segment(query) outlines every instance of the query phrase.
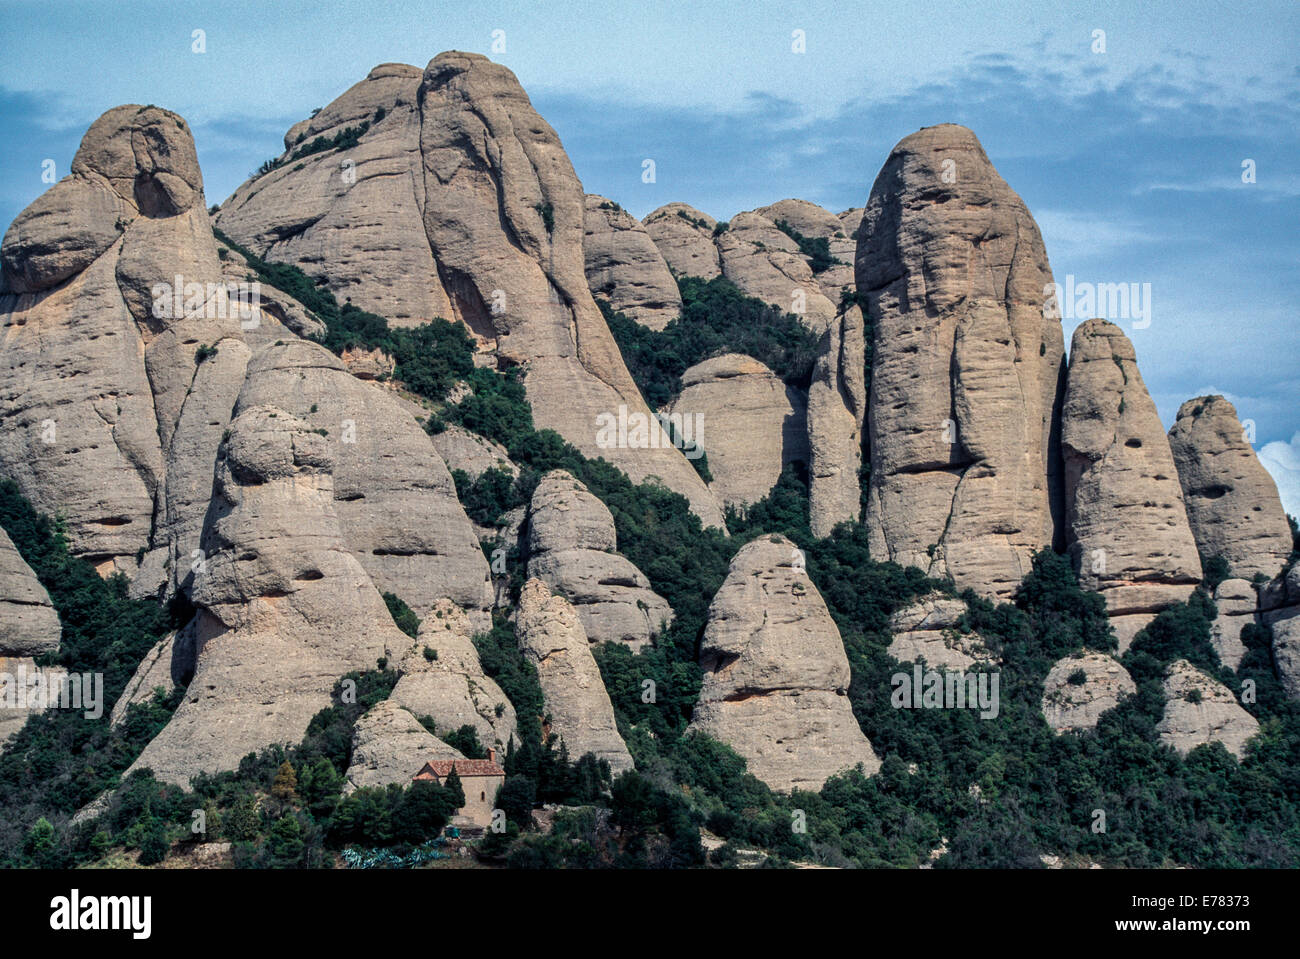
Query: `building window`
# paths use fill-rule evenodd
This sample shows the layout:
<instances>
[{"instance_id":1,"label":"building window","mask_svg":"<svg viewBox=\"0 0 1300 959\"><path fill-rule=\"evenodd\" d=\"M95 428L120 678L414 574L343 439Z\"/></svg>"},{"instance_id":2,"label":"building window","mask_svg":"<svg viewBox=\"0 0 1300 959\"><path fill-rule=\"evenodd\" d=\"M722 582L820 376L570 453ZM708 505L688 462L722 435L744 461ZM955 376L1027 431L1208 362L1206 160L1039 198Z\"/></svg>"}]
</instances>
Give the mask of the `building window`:
<instances>
[{"instance_id":1,"label":"building window","mask_svg":"<svg viewBox=\"0 0 1300 959\"><path fill-rule=\"evenodd\" d=\"M480 799L481 801L485 801L485 792L481 792L480 795Z\"/></svg>"}]
</instances>

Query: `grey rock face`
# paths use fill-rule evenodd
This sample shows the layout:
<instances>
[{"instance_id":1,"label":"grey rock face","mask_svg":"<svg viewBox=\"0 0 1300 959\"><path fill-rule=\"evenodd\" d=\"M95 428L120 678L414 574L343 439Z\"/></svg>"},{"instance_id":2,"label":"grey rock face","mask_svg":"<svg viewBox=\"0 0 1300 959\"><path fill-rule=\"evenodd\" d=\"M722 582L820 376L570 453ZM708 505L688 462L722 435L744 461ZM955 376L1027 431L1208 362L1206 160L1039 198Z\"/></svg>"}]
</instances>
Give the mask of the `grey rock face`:
<instances>
[{"instance_id":1,"label":"grey rock face","mask_svg":"<svg viewBox=\"0 0 1300 959\"><path fill-rule=\"evenodd\" d=\"M613 518L606 506L568 472L557 469L546 474L538 484L529 506L528 573L568 599L575 608L589 640L594 643L613 641L628 643L635 651L645 645L674 615L669 603L651 590L649 581L630 561L616 553L616 532Z\"/></svg>"},{"instance_id":2,"label":"grey rock face","mask_svg":"<svg viewBox=\"0 0 1300 959\"><path fill-rule=\"evenodd\" d=\"M1066 477L1066 514L1069 546L1084 586L1105 596L1123 652L1137 631L1161 609L1185 600L1201 577L1197 549L1189 527L1173 458L1156 410L1139 373L1132 345L1117 325L1096 318L1078 326L1073 336L1062 430Z\"/></svg>"},{"instance_id":3,"label":"grey rock face","mask_svg":"<svg viewBox=\"0 0 1300 959\"><path fill-rule=\"evenodd\" d=\"M107 573L117 569L134 574L141 551L151 551L149 592L162 587L191 558L211 490L214 455L248 356L240 336L239 319L224 298L223 276L203 205L202 183L190 131L182 118L164 109L128 105L109 110L89 128L73 161L70 174L17 217L0 248L0 319L7 331L0 364L0 463L40 511L66 513L72 550Z\"/></svg>"},{"instance_id":4,"label":"grey rock face","mask_svg":"<svg viewBox=\"0 0 1300 959\"><path fill-rule=\"evenodd\" d=\"M516 732L516 716L513 706L496 682L485 675L472 639L473 631L469 617L451 602L443 599L422 621L418 637L397 660L401 676L390 697L417 717L428 716L434 720L439 735L458 730L465 725L473 726L481 744L496 747L502 754Z\"/></svg>"},{"instance_id":5,"label":"grey rock face","mask_svg":"<svg viewBox=\"0 0 1300 959\"><path fill-rule=\"evenodd\" d=\"M516 628L520 649L536 668L550 722L550 730L563 740L571 758L576 759L589 752L608 762L614 775L634 767L633 761L618 731L614 713L580 619L572 606L562 597L553 595L540 579L529 579L521 593Z\"/></svg>"},{"instance_id":6,"label":"grey rock face","mask_svg":"<svg viewBox=\"0 0 1300 959\"><path fill-rule=\"evenodd\" d=\"M978 633L962 633L957 628L959 621L966 611L966 604L958 598L935 593L920 598L914 603L890 616L890 629L894 636L888 649L889 654L903 663L924 660L930 667L963 671L977 663L991 661L995 658Z\"/></svg>"},{"instance_id":7,"label":"grey rock face","mask_svg":"<svg viewBox=\"0 0 1300 959\"><path fill-rule=\"evenodd\" d=\"M393 784L408 786L417 772L429 761L464 758L460 752L427 731L411 713L390 699L377 704L358 720L354 727L352 758L345 775L344 794L349 794L360 788L384 787Z\"/></svg>"},{"instance_id":8,"label":"grey rock face","mask_svg":"<svg viewBox=\"0 0 1300 959\"><path fill-rule=\"evenodd\" d=\"M1183 659L1172 663L1164 683L1166 702L1164 716L1156 728L1161 740L1184 756L1198 745L1216 741L1222 742L1226 749L1239 759L1243 757L1245 744L1259 729L1258 721L1239 705L1231 691Z\"/></svg>"},{"instance_id":9,"label":"grey rock face","mask_svg":"<svg viewBox=\"0 0 1300 959\"><path fill-rule=\"evenodd\" d=\"M712 235L718 221L684 203L676 202L665 205L651 212L643 219L644 227L673 273L679 276L692 276L711 279L721 274L719 254Z\"/></svg>"},{"instance_id":10,"label":"grey rock face","mask_svg":"<svg viewBox=\"0 0 1300 959\"><path fill-rule=\"evenodd\" d=\"M263 349L249 365L247 381L240 393L237 410L275 403L305 421L331 447L335 509L349 547L381 592L394 592L423 618L441 598L447 598L468 611L477 628L486 628L492 603L488 567L468 519L459 505L452 479L428 435L389 391L351 376L338 358L318 344L296 340Z\"/></svg>"},{"instance_id":11,"label":"grey rock face","mask_svg":"<svg viewBox=\"0 0 1300 959\"><path fill-rule=\"evenodd\" d=\"M1244 579L1231 579L1221 582L1215 591L1213 598L1218 613L1211 627L1211 640L1223 664L1235 671L1247 651L1241 637L1245 626L1255 622L1258 599L1252 584Z\"/></svg>"},{"instance_id":12,"label":"grey rock face","mask_svg":"<svg viewBox=\"0 0 1300 959\"><path fill-rule=\"evenodd\" d=\"M0 655L11 657L34 657L57 650L61 636L61 623L46 591L4 530L0 528Z\"/></svg>"},{"instance_id":13,"label":"grey rock face","mask_svg":"<svg viewBox=\"0 0 1300 959\"><path fill-rule=\"evenodd\" d=\"M584 240L585 272L592 293L637 322L654 330L661 330L681 313L681 300L677 285L663 257L640 222L605 197L589 194L585 198Z\"/></svg>"},{"instance_id":14,"label":"grey rock face","mask_svg":"<svg viewBox=\"0 0 1300 959\"><path fill-rule=\"evenodd\" d=\"M684 495L707 526L724 523L720 507L681 453L666 442L643 448L600 445L597 417L648 413L588 288L584 259L585 195L555 132L535 111L511 71L476 54L449 52L437 56L425 70L386 64L291 133L291 139L331 136L367 121L372 125L353 148L310 155L245 184L218 213L217 224L236 240L270 259L298 264L310 274L327 277L337 294L396 321L418 323L439 316L463 322L475 337L483 360L503 368L522 366L536 426L554 429L588 456L603 456L638 482L652 476Z\"/></svg>"},{"instance_id":15,"label":"grey rock face","mask_svg":"<svg viewBox=\"0 0 1300 959\"><path fill-rule=\"evenodd\" d=\"M1045 314L1052 276L1039 231L1023 202L994 170L973 132L947 123L911 134L896 146L875 181L858 234L855 281L871 318L874 357L868 417L871 478L866 518L874 555L952 578L958 586L992 596L1007 596L1028 572L1033 552L1052 543L1059 483L1053 450L1064 342L1059 321Z\"/></svg>"},{"instance_id":16,"label":"grey rock face","mask_svg":"<svg viewBox=\"0 0 1300 959\"><path fill-rule=\"evenodd\" d=\"M1095 728L1102 714L1136 693L1136 685L1127 670L1114 657L1098 652L1083 652L1058 661L1045 679L1042 712L1049 725L1058 733ZM1083 676L1083 682L1076 681L1081 672Z\"/></svg>"},{"instance_id":17,"label":"grey rock face","mask_svg":"<svg viewBox=\"0 0 1300 959\"><path fill-rule=\"evenodd\" d=\"M1256 458L1255 452L1246 440L1235 407L1220 395L1193 398L1182 405L1168 436L1192 532L1201 555L1226 559L1237 577L1275 576L1290 554L1293 538L1273 479Z\"/></svg>"},{"instance_id":18,"label":"grey rock face","mask_svg":"<svg viewBox=\"0 0 1300 959\"><path fill-rule=\"evenodd\" d=\"M204 531L205 565L195 572L192 597L199 610L194 627L198 652L194 677L170 722L142 753L131 768L152 768L160 780L185 785L196 772L233 769L244 755L273 743L298 743L315 713L330 704L330 690L343 673L373 668L379 658L405 648L410 640L394 626L380 595L345 542L342 525L335 511L332 446L301 420L276 407L262 406L243 409L231 424L218 469L214 500Z\"/></svg>"},{"instance_id":19,"label":"grey rock face","mask_svg":"<svg viewBox=\"0 0 1300 959\"><path fill-rule=\"evenodd\" d=\"M1300 700L1300 564L1296 564L1266 585L1260 592L1260 622L1271 630L1273 657L1279 678L1289 698Z\"/></svg>"},{"instance_id":20,"label":"grey rock face","mask_svg":"<svg viewBox=\"0 0 1300 959\"><path fill-rule=\"evenodd\" d=\"M705 678L690 727L730 745L747 760L749 771L776 790L819 789L831 775L859 764L869 776L879 768L879 760L853 715L848 699L849 667L840 637L823 601L800 564L794 544L782 536L763 536L742 548L733 559L727 577L712 603L699 657Z\"/></svg>"},{"instance_id":21,"label":"grey rock face","mask_svg":"<svg viewBox=\"0 0 1300 959\"><path fill-rule=\"evenodd\" d=\"M729 221L729 228L716 239L722 274L745 293L766 301L789 313L794 313L807 328L819 334L825 331L835 316L835 303L825 295L805 256L800 253L797 243L767 218L758 213L740 213Z\"/></svg>"},{"instance_id":22,"label":"grey rock face","mask_svg":"<svg viewBox=\"0 0 1300 959\"><path fill-rule=\"evenodd\" d=\"M713 490L726 505L742 506L762 500L771 490L785 466L796 461L808 462L806 401L799 391L785 385L761 362L743 354L725 354L694 365L682 374L683 391L670 403L667 412L699 427L694 438L707 454Z\"/></svg>"}]
</instances>

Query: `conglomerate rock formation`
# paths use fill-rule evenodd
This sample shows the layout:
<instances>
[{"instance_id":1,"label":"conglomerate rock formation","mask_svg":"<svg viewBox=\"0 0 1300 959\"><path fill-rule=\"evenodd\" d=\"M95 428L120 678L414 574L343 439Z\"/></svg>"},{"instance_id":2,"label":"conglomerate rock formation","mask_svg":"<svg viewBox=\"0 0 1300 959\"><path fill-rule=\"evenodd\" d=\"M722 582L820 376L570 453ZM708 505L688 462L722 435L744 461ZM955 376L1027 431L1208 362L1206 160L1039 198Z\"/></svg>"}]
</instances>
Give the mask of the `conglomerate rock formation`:
<instances>
[{"instance_id":1,"label":"conglomerate rock formation","mask_svg":"<svg viewBox=\"0 0 1300 959\"><path fill-rule=\"evenodd\" d=\"M808 461L807 416L806 402L801 392L783 383L764 364L746 355L729 353L702 361L687 369L682 376L683 390L668 407L666 412L692 424L692 437L707 454L709 470L713 478L709 486L725 505L743 506L763 499L778 480L784 467L797 461Z\"/></svg>"},{"instance_id":2,"label":"conglomerate rock formation","mask_svg":"<svg viewBox=\"0 0 1300 959\"><path fill-rule=\"evenodd\" d=\"M334 503L334 454L329 442L301 420L274 406L246 408L232 421L218 467L214 499L203 537L205 561L195 572L192 597L199 611L195 627L198 653L194 673L184 699L165 728L149 744L131 768L151 768L159 779L185 786L194 773L235 768L242 756L274 743L299 743L313 715L330 704L330 690L345 672L375 668L377 660L407 646L407 637L396 628L380 595L349 548Z\"/></svg>"},{"instance_id":3,"label":"conglomerate rock formation","mask_svg":"<svg viewBox=\"0 0 1300 959\"><path fill-rule=\"evenodd\" d=\"M690 726L732 746L747 761L749 771L777 791L818 790L831 775L860 764L869 776L879 768L879 759L855 719L848 700L849 666L840 635L821 597L804 570L798 549L785 537L775 535L758 538L740 549L731 563L728 575L713 600L699 653L705 679Z\"/></svg>"},{"instance_id":4,"label":"conglomerate rock formation","mask_svg":"<svg viewBox=\"0 0 1300 959\"><path fill-rule=\"evenodd\" d=\"M580 619L567 600L552 593L540 579L529 579L522 589L516 625L516 631L521 651L536 668L549 720L549 731L559 736L573 760L591 752L598 759L607 761L614 775L633 768L633 761L618 731L613 709Z\"/></svg>"},{"instance_id":5,"label":"conglomerate rock formation","mask_svg":"<svg viewBox=\"0 0 1300 959\"><path fill-rule=\"evenodd\" d=\"M648 413L587 285L584 250L586 197L557 135L534 109L511 71L475 53L446 52L433 59L424 71L397 63L380 66L313 117L289 130L282 165L243 185L222 207L215 221L224 232L267 259L293 263L354 304L400 323L414 324L440 317L461 321L472 331L484 359L500 368L521 367L536 426L554 429L590 457L603 456L638 481L654 475L685 496L706 525L723 525L719 505L681 453L666 441L644 448L600 447L596 419L600 414ZM353 135L355 147L304 153L318 140Z\"/></svg>"},{"instance_id":6,"label":"conglomerate rock formation","mask_svg":"<svg viewBox=\"0 0 1300 959\"><path fill-rule=\"evenodd\" d=\"M533 494L528 511L528 576L538 578L573 604L589 642L624 642L636 651L651 641L657 632L673 619L673 611L665 599L654 593L647 578L634 564L614 551L617 545L615 522L608 508L578 480L562 469L545 473Z\"/></svg>"},{"instance_id":7,"label":"conglomerate rock formation","mask_svg":"<svg viewBox=\"0 0 1300 959\"><path fill-rule=\"evenodd\" d=\"M1248 580L1258 574L1268 578L1275 576L1292 551L1292 535L1273 479L1259 462L1244 434L1244 428L1233 405L1222 396L1212 395L1189 400L1181 406L1168 438L1184 497L1190 527L1200 554L1206 558L1220 557L1227 561L1235 576Z\"/></svg>"},{"instance_id":8,"label":"conglomerate rock formation","mask_svg":"<svg viewBox=\"0 0 1300 959\"><path fill-rule=\"evenodd\" d=\"M1096 318L1080 325L1073 334L1062 433L1066 478L1066 515L1069 546L1083 585L1104 595L1123 652L1135 634L1161 609L1185 600L1201 578L1200 564L1170 448L1156 410L1139 373L1132 344L1116 325Z\"/></svg>"},{"instance_id":9,"label":"conglomerate rock formation","mask_svg":"<svg viewBox=\"0 0 1300 959\"><path fill-rule=\"evenodd\" d=\"M996 172L972 132L947 123L915 132L896 145L874 183L858 233L855 282L871 322L873 361L867 419L871 470L866 515L874 555L952 578L958 587L1001 598L1010 594L1028 571L1033 552L1052 544L1060 494L1055 437L1063 356L1063 330L1048 305L1052 275L1039 231L1023 202Z\"/></svg>"}]
</instances>

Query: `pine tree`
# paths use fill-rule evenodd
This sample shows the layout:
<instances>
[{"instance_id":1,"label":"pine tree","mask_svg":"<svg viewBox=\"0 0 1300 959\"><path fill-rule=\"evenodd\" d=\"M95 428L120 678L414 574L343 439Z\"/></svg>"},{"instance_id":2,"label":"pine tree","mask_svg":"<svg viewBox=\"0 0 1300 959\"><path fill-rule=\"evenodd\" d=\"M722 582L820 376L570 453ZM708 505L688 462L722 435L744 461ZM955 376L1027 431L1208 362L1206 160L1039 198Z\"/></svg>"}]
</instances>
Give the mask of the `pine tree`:
<instances>
[{"instance_id":1,"label":"pine tree","mask_svg":"<svg viewBox=\"0 0 1300 959\"><path fill-rule=\"evenodd\" d=\"M271 790L272 796L282 801L289 801L296 798L297 784L297 776L291 763L286 760L280 765Z\"/></svg>"}]
</instances>

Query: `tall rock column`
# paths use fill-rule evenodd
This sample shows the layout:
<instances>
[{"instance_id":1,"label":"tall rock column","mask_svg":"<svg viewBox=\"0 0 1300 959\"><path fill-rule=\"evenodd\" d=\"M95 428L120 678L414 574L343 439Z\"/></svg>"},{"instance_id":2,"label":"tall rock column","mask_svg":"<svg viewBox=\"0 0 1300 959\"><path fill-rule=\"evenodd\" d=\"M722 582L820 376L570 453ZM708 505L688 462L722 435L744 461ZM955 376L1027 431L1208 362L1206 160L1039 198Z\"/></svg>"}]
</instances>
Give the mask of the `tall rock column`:
<instances>
[{"instance_id":1,"label":"tall rock column","mask_svg":"<svg viewBox=\"0 0 1300 959\"><path fill-rule=\"evenodd\" d=\"M1250 581L1257 573L1269 578L1275 576L1289 556L1293 545L1290 528L1273 480L1245 438L1235 407L1222 396L1212 395L1191 399L1181 406L1168 438L1184 497L1189 523L1200 554L1207 559L1220 556L1229 563L1235 576Z\"/></svg>"},{"instance_id":2,"label":"tall rock column","mask_svg":"<svg viewBox=\"0 0 1300 959\"><path fill-rule=\"evenodd\" d=\"M1185 600L1202 577L1172 454L1156 410L1138 371L1133 346L1117 325L1095 318L1080 325L1073 334L1062 430L1069 547L1083 585L1104 595L1123 651L1136 633L1161 609Z\"/></svg>"},{"instance_id":3,"label":"tall rock column","mask_svg":"<svg viewBox=\"0 0 1300 959\"><path fill-rule=\"evenodd\" d=\"M136 573L137 557L147 554L144 592L153 592L188 569L211 491L214 455L248 361L237 311L229 304L205 206L202 181L190 129L179 115L156 107L126 105L109 110L90 126L74 158L70 174L26 208L8 229L1 250L0 318L5 334L0 350L0 464L39 510L66 515L71 548L106 572Z\"/></svg>"},{"instance_id":4,"label":"tall rock column","mask_svg":"<svg viewBox=\"0 0 1300 959\"><path fill-rule=\"evenodd\" d=\"M529 579L522 588L516 627L520 650L536 668L552 732L562 739L572 760L589 753L607 761L614 775L633 768L634 763L624 741L619 734L613 708L581 622L573 607L562 597L554 595L540 579Z\"/></svg>"},{"instance_id":5,"label":"tall rock column","mask_svg":"<svg viewBox=\"0 0 1300 959\"><path fill-rule=\"evenodd\" d=\"M911 134L896 146L875 181L858 233L855 268L858 296L865 297L874 354L867 419L871 472L866 518L875 556L918 567L989 596L1007 596L1029 570L1033 551L1052 544L1060 491L1055 442L1063 351L1062 326L1048 311L1052 277L1041 236L1024 203L998 175L971 130L947 123Z\"/></svg>"}]
</instances>

